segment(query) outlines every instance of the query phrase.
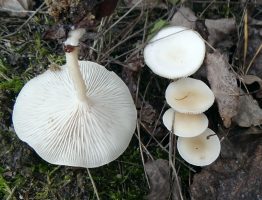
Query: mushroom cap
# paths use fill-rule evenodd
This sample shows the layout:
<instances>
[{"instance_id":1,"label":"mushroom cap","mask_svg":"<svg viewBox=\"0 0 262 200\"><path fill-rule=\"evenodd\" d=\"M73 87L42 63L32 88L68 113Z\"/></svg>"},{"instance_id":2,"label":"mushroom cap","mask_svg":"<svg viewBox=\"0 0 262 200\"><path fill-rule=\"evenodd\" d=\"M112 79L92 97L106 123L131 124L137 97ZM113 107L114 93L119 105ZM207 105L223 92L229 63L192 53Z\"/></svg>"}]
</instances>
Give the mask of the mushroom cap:
<instances>
[{"instance_id":1,"label":"mushroom cap","mask_svg":"<svg viewBox=\"0 0 262 200\"><path fill-rule=\"evenodd\" d=\"M190 78L183 78L169 84L169 85L166 90L165 95L167 103L175 110L181 113L197 114L205 111L211 107L214 102L215 98L213 93L211 89L202 81L196 79Z\"/></svg>"},{"instance_id":2,"label":"mushroom cap","mask_svg":"<svg viewBox=\"0 0 262 200\"><path fill-rule=\"evenodd\" d=\"M144 56L145 62L152 71L156 74L163 77L167 78L172 79L190 76L197 71L202 64L204 59L205 53L205 44L203 39L197 32L187 28L183 27L176 26L172 26L161 30L150 40L149 44L145 47L144 52Z\"/></svg>"},{"instance_id":3,"label":"mushroom cap","mask_svg":"<svg viewBox=\"0 0 262 200\"><path fill-rule=\"evenodd\" d=\"M30 80L24 87L17 98L13 112L13 122L15 130L19 138L27 143L45 160L53 164L83 167L90 168L97 167L108 163L114 160L122 154L128 146L136 127L137 111L130 93L124 82L113 72L108 71L102 66L92 62L83 61L79 61L80 69L87 88L86 94L91 104L87 106L86 102L79 101L75 93L74 87L66 66L62 66L60 71L52 71L48 70L44 73Z\"/></svg>"},{"instance_id":4,"label":"mushroom cap","mask_svg":"<svg viewBox=\"0 0 262 200\"><path fill-rule=\"evenodd\" d=\"M174 134L178 136L185 137L194 137L204 132L208 126L208 120L205 114L194 114L196 115L190 114L185 114L177 112L176 112L171 108L164 113L163 118L163 122L167 129L170 131L172 130L172 125L174 121L173 129L174 127Z\"/></svg>"},{"instance_id":5,"label":"mushroom cap","mask_svg":"<svg viewBox=\"0 0 262 200\"><path fill-rule=\"evenodd\" d=\"M190 138L178 137L177 144L177 148L179 153L184 160L193 165L200 166L205 166L210 164L215 161L218 157L220 153L221 147L219 139L211 129L207 128L201 135L194 137Z\"/></svg>"}]
</instances>

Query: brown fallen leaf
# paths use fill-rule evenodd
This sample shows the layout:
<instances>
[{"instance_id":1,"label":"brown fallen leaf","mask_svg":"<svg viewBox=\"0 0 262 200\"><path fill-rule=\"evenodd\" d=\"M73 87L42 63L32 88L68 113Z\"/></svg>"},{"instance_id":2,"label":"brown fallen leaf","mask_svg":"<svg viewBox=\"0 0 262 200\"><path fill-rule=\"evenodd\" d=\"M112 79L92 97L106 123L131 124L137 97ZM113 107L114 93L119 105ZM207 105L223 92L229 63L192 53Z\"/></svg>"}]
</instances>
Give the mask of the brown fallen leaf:
<instances>
[{"instance_id":1,"label":"brown fallen leaf","mask_svg":"<svg viewBox=\"0 0 262 200\"><path fill-rule=\"evenodd\" d=\"M117 5L118 1L119 0L105 0L107 1L103 1L97 5L96 13L95 15L97 19L101 19L103 17L111 15L115 9Z\"/></svg>"},{"instance_id":2,"label":"brown fallen leaf","mask_svg":"<svg viewBox=\"0 0 262 200\"><path fill-rule=\"evenodd\" d=\"M213 46L217 47L217 48L221 47L226 48L232 47L233 43L232 37L235 35L231 33L234 33L236 30L236 24L235 19L231 18L227 18L223 19L219 19L215 20L211 19L206 19L205 21L205 25L207 28L209 34L208 38L208 42Z\"/></svg>"},{"instance_id":3,"label":"brown fallen leaf","mask_svg":"<svg viewBox=\"0 0 262 200\"><path fill-rule=\"evenodd\" d=\"M237 113L239 102L239 89L237 85L237 81L235 76L229 69L230 67L227 61L226 56L219 53L220 52L216 52L211 54L209 52L206 57L207 77L215 96L218 105L219 113L223 121L224 127L229 128L231 124L231 120Z\"/></svg>"},{"instance_id":4,"label":"brown fallen leaf","mask_svg":"<svg viewBox=\"0 0 262 200\"><path fill-rule=\"evenodd\" d=\"M156 121L158 117L156 110L152 107L153 106L148 103L150 102L144 102L143 109L142 107L142 112L140 117L142 122L143 122L149 125L149 126L154 125L154 124Z\"/></svg>"},{"instance_id":5,"label":"brown fallen leaf","mask_svg":"<svg viewBox=\"0 0 262 200\"><path fill-rule=\"evenodd\" d=\"M197 17L196 17L194 12L189 8L185 7L180 7L176 13L174 15L171 21L170 20L170 25L177 26L181 26L186 27L191 29L195 29L196 25L196 23Z\"/></svg>"},{"instance_id":6,"label":"brown fallen leaf","mask_svg":"<svg viewBox=\"0 0 262 200\"><path fill-rule=\"evenodd\" d=\"M31 0L17 0L22 6L25 10L29 10L32 5L33 1Z\"/></svg>"},{"instance_id":7,"label":"brown fallen leaf","mask_svg":"<svg viewBox=\"0 0 262 200\"><path fill-rule=\"evenodd\" d=\"M170 194L170 182L169 169L169 165L167 160L159 159L158 160L152 161L145 163L145 169L149 179L150 183L150 191L148 197L147 195L147 199L152 200L167 200Z\"/></svg>"},{"instance_id":8,"label":"brown fallen leaf","mask_svg":"<svg viewBox=\"0 0 262 200\"><path fill-rule=\"evenodd\" d=\"M248 92L256 93L255 94L255 99L260 100L262 103L261 99L262 101L262 79L257 76L253 75L245 75L241 77L241 80L244 84L249 85L256 83L260 86L259 87L258 89L254 89L252 92L252 90ZM261 105L262 105L260 102L258 102L260 106Z\"/></svg>"},{"instance_id":9,"label":"brown fallen leaf","mask_svg":"<svg viewBox=\"0 0 262 200\"><path fill-rule=\"evenodd\" d=\"M51 16L58 22L64 25L74 26L76 28L93 28L98 20L102 19L101 18L109 15L112 14L117 4L118 0L109 0L105 1L95 0L74 0L70 1L66 0L45 0L45 2L48 7L48 11Z\"/></svg>"},{"instance_id":10,"label":"brown fallen leaf","mask_svg":"<svg viewBox=\"0 0 262 200\"><path fill-rule=\"evenodd\" d=\"M51 27L48 27L46 31L44 32L43 37L46 40L56 40L66 38L67 32L68 32L64 26L57 24Z\"/></svg>"},{"instance_id":11,"label":"brown fallen leaf","mask_svg":"<svg viewBox=\"0 0 262 200\"><path fill-rule=\"evenodd\" d=\"M251 95L241 95L239 99L239 108L237 114L233 119L239 126L244 127L257 126L262 124L262 110L259 106L256 100L255 101ZM243 90L242 93L244 93Z\"/></svg>"},{"instance_id":12,"label":"brown fallen leaf","mask_svg":"<svg viewBox=\"0 0 262 200\"><path fill-rule=\"evenodd\" d=\"M28 10L29 10L32 4L32 0L0 0L0 11L2 11L7 13L11 16L25 17L27 15L26 12Z\"/></svg>"}]
</instances>

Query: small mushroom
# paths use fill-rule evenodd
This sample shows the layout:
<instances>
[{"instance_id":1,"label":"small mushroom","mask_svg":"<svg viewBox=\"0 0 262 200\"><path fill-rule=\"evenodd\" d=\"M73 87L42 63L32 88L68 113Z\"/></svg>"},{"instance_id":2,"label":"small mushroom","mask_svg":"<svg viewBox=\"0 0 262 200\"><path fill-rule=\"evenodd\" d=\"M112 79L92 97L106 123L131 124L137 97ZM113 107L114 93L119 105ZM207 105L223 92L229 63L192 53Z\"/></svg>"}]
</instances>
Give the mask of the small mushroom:
<instances>
[{"instance_id":1,"label":"small mushroom","mask_svg":"<svg viewBox=\"0 0 262 200\"><path fill-rule=\"evenodd\" d=\"M205 44L203 39L197 32L187 28L183 27L176 26L172 26L161 30L152 38L144 50L144 56L145 62L152 71L156 74L163 77L167 78L172 79L190 76L197 71L202 64L204 59L205 53Z\"/></svg>"},{"instance_id":2,"label":"small mushroom","mask_svg":"<svg viewBox=\"0 0 262 200\"><path fill-rule=\"evenodd\" d=\"M178 137L177 144L177 148L179 153L184 160L193 165L200 166L205 166L210 164L215 161L218 157L219 156L221 147L219 139L215 133L210 129L208 127L201 135L194 137L190 138Z\"/></svg>"},{"instance_id":3,"label":"small mushroom","mask_svg":"<svg viewBox=\"0 0 262 200\"><path fill-rule=\"evenodd\" d=\"M196 115L190 114L185 114L177 112L170 108L164 113L163 118L163 122L166 127L169 131L171 131L173 126L174 133L175 135L183 137L194 137L204 132L208 126L208 120L205 114L194 114Z\"/></svg>"},{"instance_id":4,"label":"small mushroom","mask_svg":"<svg viewBox=\"0 0 262 200\"><path fill-rule=\"evenodd\" d=\"M213 93L209 87L203 82L199 80L191 78L183 78L169 84L169 86L167 87L165 95L167 103L175 110L178 112L182 113L186 113L195 114L201 113L209 109L214 102L215 98Z\"/></svg>"},{"instance_id":5,"label":"small mushroom","mask_svg":"<svg viewBox=\"0 0 262 200\"><path fill-rule=\"evenodd\" d=\"M108 71L105 67L93 62L85 61L78 61L78 50L77 46L83 30L70 31L69 39L66 44L71 46L66 54L66 65L62 66L61 70L55 71L48 70L44 73L30 80L23 88L17 98L14 106L13 115L13 122L15 130L19 138L27 143L45 160L53 164L83 167L90 168L97 167L108 163L114 160L122 154L128 146L136 127L137 112L131 95L125 83L113 72Z\"/></svg>"}]
</instances>

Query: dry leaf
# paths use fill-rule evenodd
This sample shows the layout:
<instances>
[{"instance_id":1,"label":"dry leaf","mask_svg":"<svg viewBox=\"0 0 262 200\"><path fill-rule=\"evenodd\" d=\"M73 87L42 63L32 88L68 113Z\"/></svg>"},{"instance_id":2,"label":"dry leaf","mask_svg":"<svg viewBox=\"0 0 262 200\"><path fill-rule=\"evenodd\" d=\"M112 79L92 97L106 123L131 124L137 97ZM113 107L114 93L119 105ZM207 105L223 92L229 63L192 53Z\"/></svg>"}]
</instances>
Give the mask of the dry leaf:
<instances>
[{"instance_id":1,"label":"dry leaf","mask_svg":"<svg viewBox=\"0 0 262 200\"><path fill-rule=\"evenodd\" d=\"M108 0L100 2L97 6L96 14L95 15L97 19L101 19L103 17L111 15L115 9L117 5L118 1L119 0Z\"/></svg>"},{"instance_id":2,"label":"dry leaf","mask_svg":"<svg viewBox=\"0 0 262 200\"><path fill-rule=\"evenodd\" d=\"M13 16L17 16L22 17L26 16L26 12L25 11L29 10L29 9L32 4L32 0L0 0L0 7L1 11L4 11L8 13L9 15Z\"/></svg>"},{"instance_id":3,"label":"dry leaf","mask_svg":"<svg viewBox=\"0 0 262 200\"><path fill-rule=\"evenodd\" d=\"M169 165L167 160L159 159L158 160L147 162L145 165L145 169L149 179L150 183L150 192L148 196L147 195L147 199L152 200L164 200L168 199L170 192L170 182L169 169Z\"/></svg>"},{"instance_id":4,"label":"dry leaf","mask_svg":"<svg viewBox=\"0 0 262 200\"><path fill-rule=\"evenodd\" d=\"M240 102L238 112L236 116L233 119L239 126L244 127L249 127L253 125L256 126L262 124L262 110L259 106L256 100L255 101L251 95L242 95L244 96L240 96Z\"/></svg>"},{"instance_id":5,"label":"dry leaf","mask_svg":"<svg viewBox=\"0 0 262 200\"><path fill-rule=\"evenodd\" d=\"M175 14L172 19L170 23L171 25L176 26L181 26L186 27L191 29L195 29L196 25L196 22L197 18L194 13L190 8L185 7L181 7Z\"/></svg>"},{"instance_id":6,"label":"dry leaf","mask_svg":"<svg viewBox=\"0 0 262 200\"><path fill-rule=\"evenodd\" d=\"M17 0L22 6L25 10L29 10L31 5L32 5L32 0Z\"/></svg>"},{"instance_id":7,"label":"dry leaf","mask_svg":"<svg viewBox=\"0 0 262 200\"><path fill-rule=\"evenodd\" d=\"M244 75L242 78L242 80L244 83L249 85L255 83L253 82L257 82L260 86L261 89L262 87L262 79L257 76L253 75Z\"/></svg>"},{"instance_id":8,"label":"dry leaf","mask_svg":"<svg viewBox=\"0 0 262 200\"><path fill-rule=\"evenodd\" d=\"M216 46L229 47L233 45L232 39L229 37L234 35L235 34L231 34L236 31L236 24L235 19L231 18L227 19L217 19L219 20L207 19L205 20L205 24L207 28L209 34L208 38L208 42L212 45Z\"/></svg>"},{"instance_id":9,"label":"dry leaf","mask_svg":"<svg viewBox=\"0 0 262 200\"><path fill-rule=\"evenodd\" d=\"M152 106L152 105L149 104L149 102L144 102L142 109L142 112L140 117L142 122L144 122L150 126L151 125L155 125L153 124L157 121L158 115L156 111Z\"/></svg>"},{"instance_id":10,"label":"dry leaf","mask_svg":"<svg viewBox=\"0 0 262 200\"><path fill-rule=\"evenodd\" d=\"M118 0L109 0L105 1L95 0L79 0L75 1L61 0L45 0L45 2L48 7L49 14L58 22L59 22L64 25L66 24L71 26L72 25L76 27L74 28L94 28L96 24L96 20L100 20L101 18L109 15L113 13L117 4Z\"/></svg>"},{"instance_id":11,"label":"dry leaf","mask_svg":"<svg viewBox=\"0 0 262 200\"><path fill-rule=\"evenodd\" d=\"M226 56L219 53L220 52L216 52L212 54L208 53L206 57L207 77L211 86L212 91L213 91L217 101L220 115L223 121L225 127L230 127L232 117L234 117L237 113L238 106L239 102L238 95L239 97L239 90L237 85L237 81L235 75L229 71L230 66L228 64Z\"/></svg>"}]
</instances>

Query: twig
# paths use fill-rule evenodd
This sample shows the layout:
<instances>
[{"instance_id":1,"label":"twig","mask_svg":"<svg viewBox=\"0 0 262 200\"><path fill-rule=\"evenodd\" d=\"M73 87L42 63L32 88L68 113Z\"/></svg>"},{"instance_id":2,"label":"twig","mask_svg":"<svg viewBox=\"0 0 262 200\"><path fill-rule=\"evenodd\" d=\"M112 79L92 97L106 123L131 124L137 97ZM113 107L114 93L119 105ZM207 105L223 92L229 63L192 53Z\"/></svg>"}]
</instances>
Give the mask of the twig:
<instances>
[{"instance_id":1,"label":"twig","mask_svg":"<svg viewBox=\"0 0 262 200\"><path fill-rule=\"evenodd\" d=\"M181 200L183 200L183 197L180 184L179 182L177 173L174 165L172 161L170 162L169 162L173 170L175 177L178 187L178 190Z\"/></svg>"},{"instance_id":2,"label":"twig","mask_svg":"<svg viewBox=\"0 0 262 200\"><path fill-rule=\"evenodd\" d=\"M90 58L91 56L92 55L95 48L98 42L99 38L96 38L93 42L92 48L90 48L89 53ZM105 19L106 18L102 18L102 19L98 28L98 33L99 33L104 25Z\"/></svg>"},{"instance_id":3,"label":"twig","mask_svg":"<svg viewBox=\"0 0 262 200\"><path fill-rule=\"evenodd\" d=\"M170 133L169 147L169 163L171 167L171 173L172 177L175 176L175 180L177 184L174 186L178 186L177 187L180 197L180 199L183 200L183 196L181 190L181 188L177 173L175 166L175 148L176 150L174 143L175 145L175 132L174 128L175 122L175 114L173 114L172 121L173 121Z\"/></svg>"},{"instance_id":4,"label":"twig","mask_svg":"<svg viewBox=\"0 0 262 200\"><path fill-rule=\"evenodd\" d=\"M202 12L199 17L201 18L202 16L211 5L215 2L216 2L216 0L212 0L209 4Z\"/></svg>"},{"instance_id":5,"label":"twig","mask_svg":"<svg viewBox=\"0 0 262 200\"><path fill-rule=\"evenodd\" d=\"M250 69L250 68L252 65L255 59L260 52L262 48L262 44L260 44L260 45L252 59L249 64L246 70L245 74L247 74Z\"/></svg>"},{"instance_id":6,"label":"twig","mask_svg":"<svg viewBox=\"0 0 262 200\"><path fill-rule=\"evenodd\" d=\"M40 10L45 4L46 3L42 3L34 12L19 28L18 26L18 29L12 33L9 34L1 37L2 39L7 38L16 34L31 20Z\"/></svg>"},{"instance_id":7,"label":"twig","mask_svg":"<svg viewBox=\"0 0 262 200\"><path fill-rule=\"evenodd\" d=\"M129 9L125 14L114 23L106 30L102 33L100 34L103 35L104 35L110 30L123 19L134 9L143 1L141 0L139 0L136 4Z\"/></svg>"},{"instance_id":8,"label":"twig","mask_svg":"<svg viewBox=\"0 0 262 200\"><path fill-rule=\"evenodd\" d=\"M16 185L11 191L11 192L7 198L6 200L11 200L12 197L17 187Z\"/></svg>"},{"instance_id":9,"label":"twig","mask_svg":"<svg viewBox=\"0 0 262 200\"><path fill-rule=\"evenodd\" d=\"M140 131L139 122L137 122L137 130L138 136L137 136L139 143L139 148L142 162L145 176L148 186L149 190L150 189L150 185L148 177L146 173L145 166L145 161L143 153L142 146Z\"/></svg>"},{"instance_id":10,"label":"twig","mask_svg":"<svg viewBox=\"0 0 262 200\"><path fill-rule=\"evenodd\" d=\"M6 8L0 8L0 12L7 12L18 13L33 14L36 12L32 10L18 10L20 11ZM40 11L37 13L44 14L48 14L48 12L46 11Z\"/></svg>"},{"instance_id":11,"label":"twig","mask_svg":"<svg viewBox=\"0 0 262 200\"><path fill-rule=\"evenodd\" d=\"M139 142L139 146L141 158L143 166L145 176L149 189L150 187L150 185L148 177L146 173L145 166L145 162L142 149L142 145L140 131L140 127L141 119L139 116L139 119L137 121L137 135L138 133L137 137ZM137 105L139 89L141 77L141 73L139 73L138 82L137 80L137 85L136 98L135 101Z\"/></svg>"},{"instance_id":12,"label":"twig","mask_svg":"<svg viewBox=\"0 0 262 200\"><path fill-rule=\"evenodd\" d=\"M87 167L87 171L92 184L95 194L97 198L97 200L101 200L100 199L96 186L96 185L89 170Z\"/></svg>"},{"instance_id":13,"label":"twig","mask_svg":"<svg viewBox=\"0 0 262 200\"><path fill-rule=\"evenodd\" d=\"M243 54L244 52L243 58L244 56L243 61L243 66L247 65L246 64L246 60L248 45L248 13L246 8L244 11L244 50Z\"/></svg>"}]
</instances>

